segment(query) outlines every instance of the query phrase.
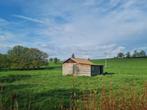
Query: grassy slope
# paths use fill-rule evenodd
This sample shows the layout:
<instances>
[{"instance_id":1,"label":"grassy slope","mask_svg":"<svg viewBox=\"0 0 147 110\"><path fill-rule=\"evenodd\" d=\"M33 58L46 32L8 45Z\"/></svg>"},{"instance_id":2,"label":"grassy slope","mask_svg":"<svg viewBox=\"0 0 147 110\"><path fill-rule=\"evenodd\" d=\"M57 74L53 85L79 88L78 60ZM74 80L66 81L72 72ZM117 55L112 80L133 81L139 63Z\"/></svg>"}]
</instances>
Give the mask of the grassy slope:
<instances>
[{"instance_id":1,"label":"grassy slope","mask_svg":"<svg viewBox=\"0 0 147 110\"><path fill-rule=\"evenodd\" d=\"M79 91L95 89L101 90L103 82L107 90L109 90L110 82L112 83L113 90L118 90L122 87L132 87L134 86L140 91L143 85L147 80L147 59L109 59L108 62L108 66L109 67L104 70L109 73L114 73L103 76L89 77L79 77L74 79L73 77L69 76L63 77L61 73L61 69L60 64L55 66L54 64L49 65L51 66L50 70L46 70L18 71L14 71L0 72L0 85L4 86L5 88L3 92L4 96L7 97L11 96L15 92L18 96L18 101L21 102L20 107L26 109L25 105L27 101L27 97L30 96L32 100L34 100L33 104L43 107L41 106L45 105L44 110L47 108L51 108L53 110L57 104L61 103L63 100L68 102L71 92L73 88L73 78L75 81L75 87L77 91ZM95 60L92 62L94 62L98 64L104 64L104 60ZM36 110L39 108L37 106ZM48 100L53 100L51 101Z\"/></svg>"},{"instance_id":2,"label":"grassy slope","mask_svg":"<svg viewBox=\"0 0 147 110\"><path fill-rule=\"evenodd\" d=\"M112 73L112 78L111 78L114 84L115 83L116 83L121 86L122 85L129 85L129 86L133 84L134 86L139 87L143 85L147 80L147 58L132 58L130 59L108 59L107 62L108 62L107 65L108 65L106 69L105 67L105 72ZM105 64L105 60L95 60L92 62L99 64Z\"/></svg>"},{"instance_id":3,"label":"grassy slope","mask_svg":"<svg viewBox=\"0 0 147 110\"><path fill-rule=\"evenodd\" d=\"M147 73L147 58L132 58L130 59L109 59L107 60L108 64L108 68L105 70L108 72L117 73L118 75L118 73L122 74L139 75L139 74L142 75L145 73ZM94 60L93 62L98 64L101 63L99 64L105 64L104 62L106 61L104 60Z\"/></svg>"}]
</instances>

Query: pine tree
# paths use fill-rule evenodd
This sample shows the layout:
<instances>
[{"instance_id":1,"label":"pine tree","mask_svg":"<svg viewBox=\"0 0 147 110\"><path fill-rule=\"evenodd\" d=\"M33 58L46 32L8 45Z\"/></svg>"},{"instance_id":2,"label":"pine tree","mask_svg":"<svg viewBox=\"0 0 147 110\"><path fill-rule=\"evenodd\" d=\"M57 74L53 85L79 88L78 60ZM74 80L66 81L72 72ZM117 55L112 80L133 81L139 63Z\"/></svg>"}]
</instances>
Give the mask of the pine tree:
<instances>
[{"instance_id":1,"label":"pine tree","mask_svg":"<svg viewBox=\"0 0 147 110\"><path fill-rule=\"evenodd\" d=\"M127 52L126 54L126 58L131 58L131 56L130 52Z\"/></svg>"}]
</instances>

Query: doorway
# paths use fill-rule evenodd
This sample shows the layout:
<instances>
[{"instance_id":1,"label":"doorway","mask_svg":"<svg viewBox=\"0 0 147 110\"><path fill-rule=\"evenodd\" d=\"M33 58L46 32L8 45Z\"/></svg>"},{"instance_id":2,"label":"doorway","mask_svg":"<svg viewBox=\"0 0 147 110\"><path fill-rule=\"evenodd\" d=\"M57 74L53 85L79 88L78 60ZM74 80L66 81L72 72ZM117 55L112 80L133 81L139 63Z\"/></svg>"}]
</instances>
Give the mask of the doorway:
<instances>
[{"instance_id":1,"label":"doorway","mask_svg":"<svg viewBox=\"0 0 147 110\"><path fill-rule=\"evenodd\" d=\"M77 64L73 64L73 75L77 75L78 73L78 68Z\"/></svg>"}]
</instances>

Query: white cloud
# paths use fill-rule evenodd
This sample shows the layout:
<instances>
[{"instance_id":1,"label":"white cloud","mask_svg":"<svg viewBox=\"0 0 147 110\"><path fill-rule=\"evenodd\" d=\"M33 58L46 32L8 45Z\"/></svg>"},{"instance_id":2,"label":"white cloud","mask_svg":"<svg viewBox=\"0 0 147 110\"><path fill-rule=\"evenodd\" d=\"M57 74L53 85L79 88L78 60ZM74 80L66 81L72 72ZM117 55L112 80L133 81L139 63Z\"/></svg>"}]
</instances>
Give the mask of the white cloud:
<instances>
[{"instance_id":1,"label":"white cloud","mask_svg":"<svg viewBox=\"0 0 147 110\"><path fill-rule=\"evenodd\" d=\"M41 36L39 40L36 39L34 42L39 42L39 44L35 43L31 45L36 46L48 52L52 56L58 56L64 58L69 56L73 53L75 53L79 56L90 57L94 58L99 57L104 57L105 52L111 53L110 56L114 56L117 53L121 51L127 50L127 48L124 41L131 38L134 42L136 36L142 37L138 35L145 33L147 30L147 16L146 12L142 8L146 6L147 2L146 0L110 0L106 2L105 0L81 0L75 1L65 0L61 0L53 1L55 0L47 1L49 0L41 1L30 1L27 5L27 9L25 9L25 15L29 15L27 16L19 15L15 15L15 17L25 20L37 23L40 23L44 26L40 28L33 27L35 28L32 31L30 28L24 32L24 34L29 33L37 33L37 35ZM38 41L41 39L45 39L45 41Z\"/></svg>"},{"instance_id":2,"label":"white cloud","mask_svg":"<svg viewBox=\"0 0 147 110\"><path fill-rule=\"evenodd\" d=\"M49 52L50 57L54 57L56 56L62 58L62 59L70 57L73 52L76 56L76 57L95 58L102 58L106 57L105 53L106 55L107 53L107 57L111 57L116 56L117 53L120 52L124 52L125 48L115 44L106 44L108 45L104 44L100 45L94 44L88 44L82 45L84 44L78 45L73 45L65 46L67 45L63 46L61 45L56 46L51 44L51 43L46 44L42 44L40 43L39 45L40 49L45 51Z\"/></svg>"},{"instance_id":3,"label":"white cloud","mask_svg":"<svg viewBox=\"0 0 147 110\"><path fill-rule=\"evenodd\" d=\"M7 20L0 18L0 30L3 26L4 27L8 26L9 22Z\"/></svg>"},{"instance_id":4,"label":"white cloud","mask_svg":"<svg viewBox=\"0 0 147 110\"><path fill-rule=\"evenodd\" d=\"M5 41L10 37L4 35L0 35L0 42Z\"/></svg>"},{"instance_id":5,"label":"white cloud","mask_svg":"<svg viewBox=\"0 0 147 110\"><path fill-rule=\"evenodd\" d=\"M29 21L37 23L45 24L45 22L41 20L35 18L27 17L29 16L17 15L12 15L15 17Z\"/></svg>"},{"instance_id":6,"label":"white cloud","mask_svg":"<svg viewBox=\"0 0 147 110\"><path fill-rule=\"evenodd\" d=\"M121 51L125 49L123 45L124 44L117 44L118 41L121 41L132 38L133 41L134 36L138 35L142 33L147 30L147 16L141 8L142 7L136 6L139 4L143 4L147 2L145 1L131 0L110 0L112 1L106 3L102 0L98 1L99 0L85 0L83 3L79 1L79 3L73 2L75 3L73 3L69 1L65 4L64 5L65 1L64 0L61 2L53 2L53 1L49 4L46 3L41 5L36 5L38 6L38 10L36 10L36 14L38 12L42 13L39 15L42 16L43 14L43 19L47 19L46 22L46 28L44 29L39 30L39 33L46 36L53 42L54 48L52 49L49 49L53 47L49 46L47 50L52 53L56 53L55 55L59 54L58 53L62 56L66 56L66 57L72 53L76 53L79 55L95 57L104 56L103 52L108 51L109 51L113 54L111 56L115 55L116 53ZM66 16L64 15L68 12L72 18L69 22L60 25L55 22L50 22L50 19L52 19L52 16ZM111 45L106 45L109 44ZM57 51L59 52L54 52Z\"/></svg>"}]
</instances>

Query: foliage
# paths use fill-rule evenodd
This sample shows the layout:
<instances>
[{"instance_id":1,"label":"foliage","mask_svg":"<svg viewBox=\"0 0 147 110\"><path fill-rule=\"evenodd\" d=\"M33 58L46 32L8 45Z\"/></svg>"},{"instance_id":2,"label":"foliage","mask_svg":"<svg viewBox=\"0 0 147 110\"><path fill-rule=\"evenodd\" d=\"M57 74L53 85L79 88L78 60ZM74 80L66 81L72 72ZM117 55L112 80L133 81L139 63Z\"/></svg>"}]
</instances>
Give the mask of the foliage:
<instances>
[{"instance_id":1,"label":"foliage","mask_svg":"<svg viewBox=\"0 0 147 110\"><path fill-rule=\"evenodd\" d=\"M131 56L130 52L127 52L126 54L126 58L130 58Z\"/></svg>"},{"instance_id":2,"label":"foliage","mask_svg":"<svg viewBox=\"0 0 147 110\"><path fill-rule=\"evenodd\" d=\"M132 56L133 57L146 57L146 52L143 50L139 51L135 50Z\"/></svg>"},{"instance_id":3,"label":"foliage","mask_svg":"<svg viewBox=\"0 0 147 110\"><path fill-rule=\"evenodd\" d=\"M124 53L120 52L119 54L118 52L117 58L124 58L125 57Z\"/></svg>"},{"instance_id":4,"label":"foliage","mask_svg":"<svg viewBox=\"0 0 147 110\"><path fill-rule=\"evenodd\" d=\"M119 52L117 55L117 58L142 58L147 57L147 55L145 51L143 50L139 50L141 51L134 50L133 54L132 54L129 52L128 51L125 55L123 52Z\"/></svg>"},{"instance_id":5,"label":"foliage","mask_svg":"<svg viewBox=\"0 0 147 110\"><path fill-rule=\"evenodd\" d=\"M3 68L8 68L9 66L9 60L7 55L5 54L0 54L0 69Z\"/></svg>"},{"instance_id":6,"label":"foliage","mask_svg":"<svg viewBox=\"0 0 147 110\"><path fill-rule=\"evenodd\" d=\"M60 58L59 60L56 56L55 58L51 58L50 57L49 62L50 66L52 64L58 65L56 64L61 64Z\"/></svg>"},{"instance_id":7,"label":"foliage","mask_svg":"<svg viewBox=\"0 0 147 110\"><path fill-rule=\"evenodd\" d=\"M141 50L140 53L140 57L145 57L146 56L146 52L143 50Z\"/></svg>"},{"instance_id":8,"label":"foliage","mask_svg":"<svg viewBox=\"0 0 147 110\"><path fill-rule=\"evenodd\" d=\"M54 63L56 64L60 62L60 58L59 60L56 56L54 59Z\"/></svg>"},{"instance_id":9,"label":"foliage","mask_svg":"<svg viewBox=\"0 0 147 110\"><path fill-rule=\"evenodd\" d=\"M53 62L53 58L51 58L50 57L49 62Z\"/></svg>"},{"instance_id":10,"label":"foliage","mask_svg":"<svg viewBox=\"0 0 147 110\"><path fill-rule=\"evenodd\" d=\"M8 68L10 65L10 68L15 69L37 69L42 67L43 66L47 66L48 64L48 58L47 60L48 56L47 53L45 53L37 49L33 48L29 48L21 46L16 46L14 47L10 50L8 51L6 55L0 55L0 60L2 60L4 61L1 61L1 65L4 65L0 67L4 68Z\"/></svg>"}]
</instances>

